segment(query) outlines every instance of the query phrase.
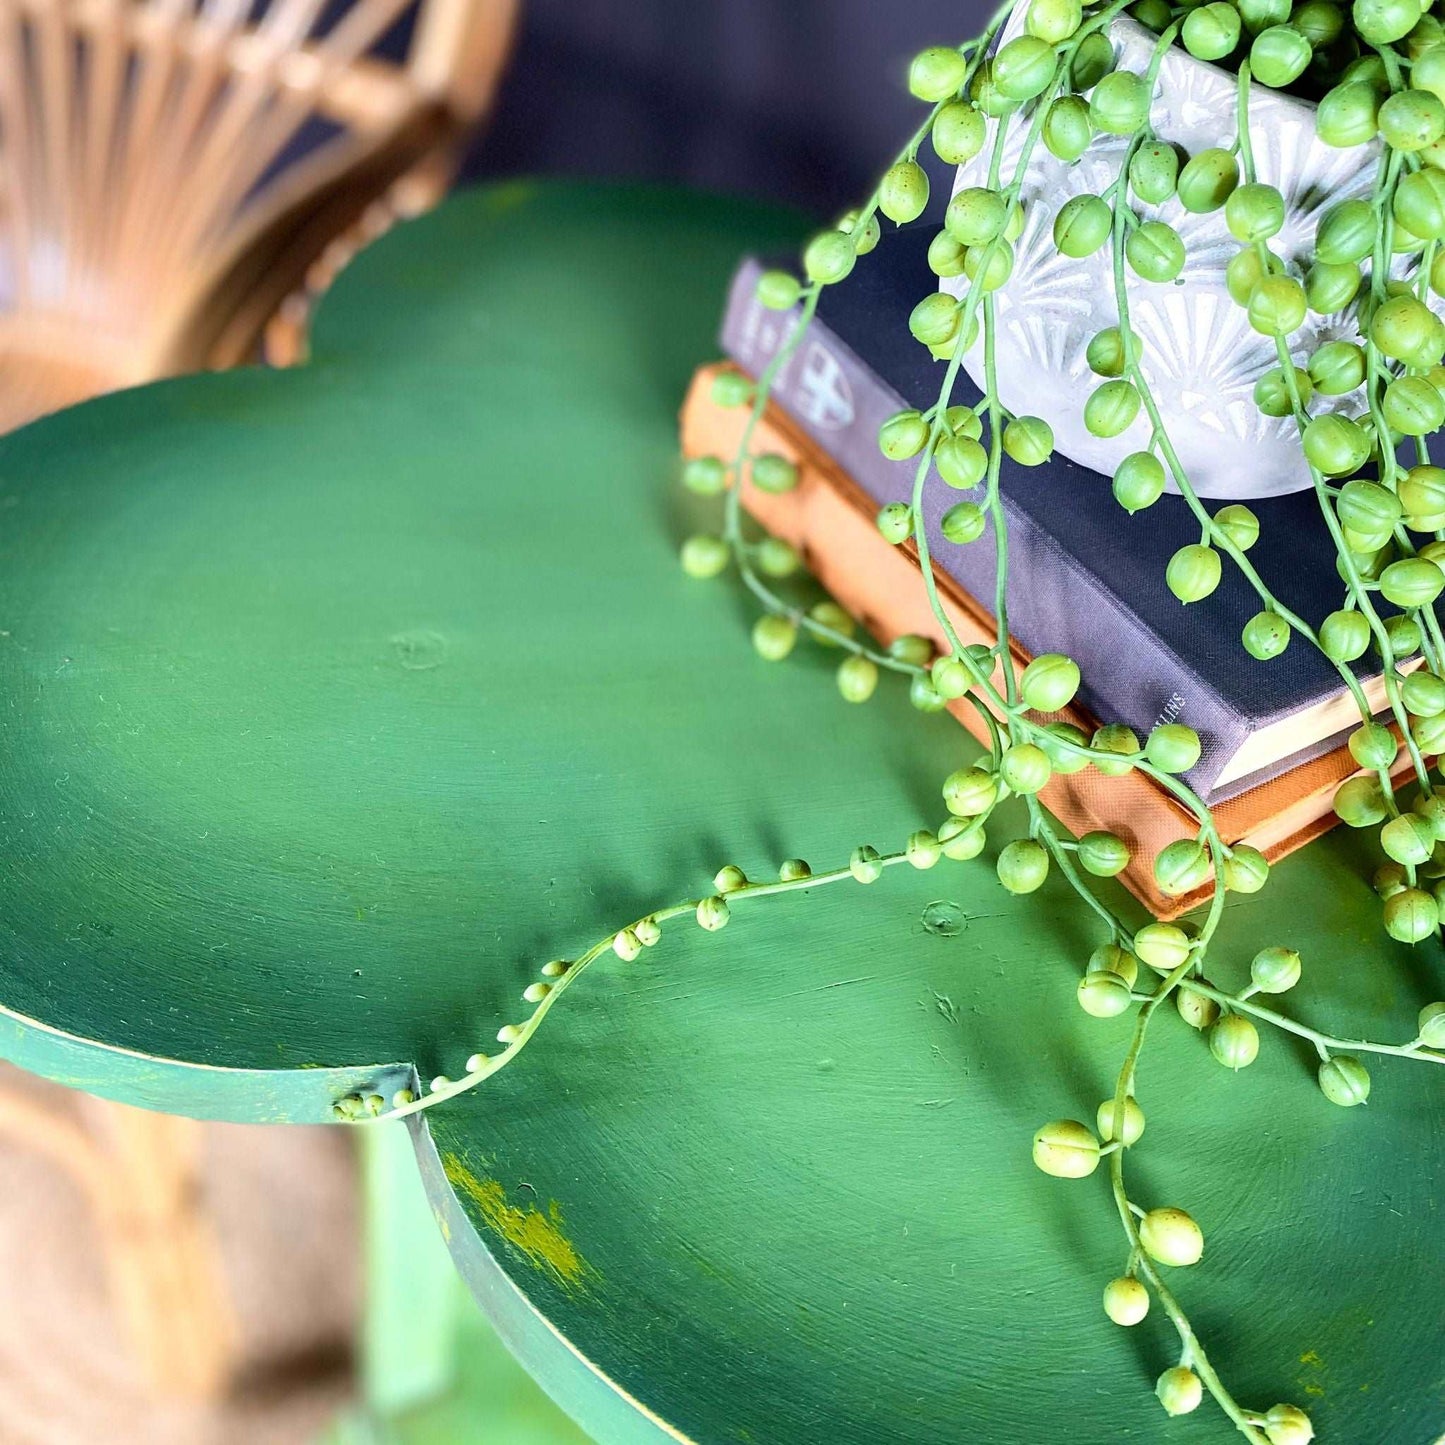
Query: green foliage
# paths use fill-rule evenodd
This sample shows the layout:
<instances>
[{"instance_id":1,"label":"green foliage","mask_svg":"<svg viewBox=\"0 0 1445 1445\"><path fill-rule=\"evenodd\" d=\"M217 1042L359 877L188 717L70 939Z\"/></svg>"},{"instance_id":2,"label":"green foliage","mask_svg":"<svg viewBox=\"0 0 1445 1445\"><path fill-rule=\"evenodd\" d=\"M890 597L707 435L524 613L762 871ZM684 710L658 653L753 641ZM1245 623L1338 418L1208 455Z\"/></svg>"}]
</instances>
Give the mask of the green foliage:
<instances>
[{"instance_id":1,"label":"green foliage","mask_svg":"<svg viewBox=\"0 0 1445 1445\"><path fill-rule=\"evenodd\" d=\"M1126 139L1116 185L1065 195L1051 220L1053 243L1066 263L1111 250L1120 321L1091 339L1086 360L1099 381L1084 406L1085 427L1106 439L1147 421L1147 444L1118 465L1112 494L1128 513L1155 504L1171 478L1200 522L1201 540L1171 557L1164 581L1182 604L1207 604L1229 566L1242 567L1261 604L1240 635L1246 653L1264 663L1280 655L1297 635L1336 665L1365 718L1350 743L1362 773L1337 789L1335 811L1348 826L1380 830L1383 932L1408 945L1439 935L1441 906L1415 873L1432 867L1445 830L1445 798L1435 796L1421 759L1445 747L1445 643L1432 609L1445 584L1445 541L1411 542L1410 533L1445 532L1445 471L1429 462L1423 439L1445 422L1445 329L1424 302L1424 286L1390 281L1384 262L1391 254L1420 254L1422 276L1445 293L1445 270L1432 249L1445 230L1445 31L1420 39L1409 86L1387 46L1422 24L1413 1L1360 0L1349 18L1327 0L1307 0L1292 13L1276 0L1227 0L1175 10L1160 0L1134 5L1134 16L1162 36L1148 74L1113 69L1103 29L1117 6L1030 0L1023 29L986 62L986 34L960 80L951 53L928 52L913 66L914 90L943 102L924 127L945 159L962 164L996 141L989 181L956 194L929 257L936 274L962 279L967 297L926 296L910 319L914 335L950 366L936 407L891 418L879 437L885 456L916 463L913 498L884 508L878 525L890 542L918 535L929 479L987 494L946 509L943 537L964 546L997 526L1002 457L1037 466L1052 453L1053 433L1040 418L1009 415L989 372L981 405L955 408L949 396L961 353L995 325L991 296L1010 279L1020 226L1019 176L1000 171L1002 138L1017 126L1065 163L1085 155L1096 132ZM1129 1271L1106 1288L1105 1313L1124 1326L1144 1319L1153 1290L1169 1301L1185 1360L1159 1377L1157 1393L1168 1414L1187 1414L1210 1392L1249 1439L1290 1445L1313 1437L1308 1418L1293 1405L1244 1412L1218 1378L1157 1268L1197 1263L1204 1238L1183 1210L1133 1210L1117 1151L1143 1133L1132 1082L1151 1012L1170 995L1221 1065L1239 1072L1259 1056L1261 1024L1282 1021L1253 1000L1293 990L1303 974L1298 954L1281 944L1259 950L1240 991L1218 991L1200 973L1226 892L1252 893L1268 885L1269 863L1255 848L1226 848L1210 813L1179 779L1199 761L1203 743L1186 725L1162 722L1142 745L1130 728L1106 723L1089 738L1073 724L1031 718L1069 707L1081 683L1072 660L1052 653L996 683L1008 632L1002 615L995 649L947 647L939 657L890 648L888 660L914 668L919 705L969 698L990 711L996 744L982 764L954 772L942 789L950 817L939 834L916 832L899 855L871 860L856 853L845 874L868 882L894 857L921 867L982 852L985 826L1010 795L1028 804L1028 835L1005 840L994 865L1003 888L1027 896L1056 869L1110 921L1115 936L1093 952L1075 993L1084 1012L1103 1020L1138 1010L1134 1041L1114 1098L1099 1106L1099 1135L1074 1120L1052 1122L1035 1135L1034 1160L1046 1174L1082 1179L1106 1160L1131 1246ZM1208 515L1175 457L1128 308L1130 284L1170 284L1189 264L1185 238L1167 217L1130 209L1175 204L1186 213L1221 216L1239 249L1226 266L1226 290L1256 331L1274 339L1279 361L1256 378L1255 403L1267 417L1294 426L1338 553L1345 603L1314 627L1267 590L1244 558L1262 540L1259 516L1237 503ZM1129 845L1109 832L1062 840L1035 801L1056 776L1090 768L1110 779L1140 769L1187 804L1199 830L1165 845L1152 867L1164 895L1208 894L1207 916L1199 929L1156 921L1130 932L1086 885L1130 867ZM1249 84L1317 89L1317 132L1328 145L1353 146L1379 135L1391 156L1428 158L1385 166L1371 200L1348 199L1325 210L1301 276L1268 248L1287 223L1284 195L1255 174L1247 124ZM1176 37L1193 55L1216 62L1240 57L1239 137L1186 154L1150 131L1150 100L1162 50ZM1349 1107L1368 1097L1369 1073L1331 1037L1293 1023L1321 1051L1320 1088L1329 1100ZM888 172L872 205L896 220L922 211L912 148ZM1374 648L1384 657L1392 729L1375 723L1351 667ZM1358 325L1295 362L1287 342L1310 313L1350 318ZM1445 1039L1445 1004L1421 1015L1421 1038L1408 1045L1349 1046L1425 1058ZM852 635L839 680L857 673L871 694L880 660ZM1398 810L1390 777L1403 752L1423 789L1409 812ZM1349 28L1366 57L1332 73L1330 56ZM1395 441L1420 438L1416 467L1394 463ZM810 248L805 299L825 284ZM1154 991L1136 994L1141 961L1161 979ZM1406 675L1399 661L1423 649L1427 667ZM928 596L946 639L952 631L931 588ZM710 466L698 491L723 492ZM1374 460L1379 479L1359 475Z\"/></svg>"},{"instance_id":2,"label":"green foliage","mask_svg":"<svg viewBox=\"0 0 1445 1445\"><path fill-rule=\"evenodd\" d=\"M1131 13L1160 37L1146 73L1116 69L1107 28L1123 4L1020 0L1020 23L997 48L1006 13L968 45L927 49L909 67L908 88L931 108L865 205L807 243L796 274L770 270L758 285L763 305L796 315L788 343L756 382L729 372L718 381L716 400L747 412L736 457L689 461L683 484L722 507L721 527L682 544L684 570L703 579L735 566L763 608L751 635L760 658L781 663L804 637L839 651L835 685L846 702L866 703L889 673L900 673L920 710L969 705L983 714L992 743L980 763L955 770L940 788L947 818L888 853L860 844L842 867L818 871L790 858L763 884L725 867L701 896L651 913L570 962L550 965L523 996L534 1013L498 1034L506 1051L392 1111L414 1113L481 1083L525 1047L549 1008L603 952L632 962L687 915L711 932L777 896L847 883L876 884L888 869L980 860L998 831L993 871L1010 895L1071 889L1104 927L1074 988L1078 1005L1101 1021L1133 1015L1113 1095L1098 1106L1096 1131L1072 1118L1047 1123L1033 1136L1034 1163L1060 1180L1104 1174L1123 1230L1123 1272L1104 1288L1104 1312L1120 1326L1138 1325L1157 1298L1180 1342L1180 1362L1157 1377L1156 1394L1168 1415L1190 1414L1208 1394L1254 1445L1307 1445L1314 1428L1295 1405L1248 1411L1234 1399L1162 1271L1199 1264L1205 1238L1183 1209L1139 1207L1123 1162L1145 1131L1135 1089L1151 1022L1168 1000L1223 1067L1243 1071L1257 1058L1265 1025L1313 1044L1323 1098L1345 1108L1366 1102L1372 1081L1359 1053L1445 1064L1445 1002L1424 1008L1417 1038L1401 1044L1335 1037L1265 1005L1301 984L1302 960L1284 941L1261 947L1232 992L1205 977L1227 895L1268 887L1269 861L1248 845L1230 847L1211 812L1183 779L1201 758L1203 741L1185 724L1164 719L1142 744L1131 728L1107 721L1090 736L1073 720L1040 718L1072 707L1083 680L1071 658L1047 652L1019 670L1008 642L1004 457L1023 467L1045 463L1055 440L1045 420L1008 409L986 344L983 395L972 407L953 401L963 352L998 335L997 293L1013 279L1014 245L1026 225L1049 226L1061 266L1107 252L1118 321L1091 338L1086 361L1098 381L1083 410L1089 432L1107 439L1137 428L1107 497L1079 497L1079 506L1151 507L1171 482L1199 525L1199 541L1176 551L1162 579L1181 604L1207 606L1229 567L1258 595L1239 642L1262 666L1292 646L1315 647L1337 670L1362 716L1349 745L1361 772L1338 787L1333 807L1346 826L1376 832L1382 934L1408 947L1440 938L1445 806L1426 761L1445 751L1445 640L1434 607L1445 586L1445 471L1431 462L1426 438L1445 421L1445 328L1426 302L1445 291L1445 29L1414 0L1356 0L1348 14L1329 0L1214 0L1202 5L1136 0ZM917 154L926 140L950 166L987 156L987 181L958 191L929 250L930 267L964 293L921 296L908 328L943 365L937 401L890 417L878 432L881 454L912 472L912 491L877 514L884 539L917 546L935 638L912 633L880 649L843 609L776 590L800 565L787 543L747 540L735 478L778 493L797 484L794 464L753 444L779 374L794 355L824 287L844 281L880 239L879 215L904 225L924 213L930 188ZM1274 363L1253 380L1257 408L1295 434L1337 556L1342 604L1323 620L1302 617L1265 585L1245 554L1290 545L1239 504L1208 513L1178 459L1128 303L1140 285L1170 285L1185 272L1193 227L1178 214L1206 217L1231 248L1225 290L1257 332L1273 339ZM1327 146L1383 145L1371 193L1329 206L1299 266L1269 248L1288 228L1284 195L1255 172L1249 117L1251 87L1261 84L1318 99L1315 131ZM1043 809L1058 778L1090 770L1106 782L1137 772L1174 797L1192 821L1151 860L1161 893L1204 897L1196 922L1129 922L1098 882L1139 868L1127 839L1102 831L1069 840ZM946 508L940 528L948 545L971 545L991 529L1001 555L993 645L963 645L933 582L923 504L938 484L977 493ZM1217 143L1186 154L1152 130L1150 110L1161 59L1172 44L1238 72L1238 114L1219 118ZM1110 137L1116 177L1057 194L1044 217L1024 214L1021 178L1037 145L1068 165L1089 154L1098 134ZM1334 317L1338 334L1305 357L1291 341L1310 311ZM1386 713L1378 722L1353 667L1372 652L1385 676ZM1394 778L1401 767L1413 775L1412 803L1402 808ZM339 1110L349 1120L375 1112L359 1099ZM1414 449L1414 466L1397 461L1397 441Z\"/></svg>"}]
</instances>

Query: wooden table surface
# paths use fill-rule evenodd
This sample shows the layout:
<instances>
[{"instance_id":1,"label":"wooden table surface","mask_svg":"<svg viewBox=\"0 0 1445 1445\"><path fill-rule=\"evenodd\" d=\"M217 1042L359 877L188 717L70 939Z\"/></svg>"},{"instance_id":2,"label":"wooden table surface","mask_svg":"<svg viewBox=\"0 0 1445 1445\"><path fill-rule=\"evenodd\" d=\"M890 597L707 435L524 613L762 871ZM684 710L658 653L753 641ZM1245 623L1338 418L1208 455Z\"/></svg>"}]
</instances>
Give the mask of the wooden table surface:
<instances>
[{"instance_id":1,"label":"wooden table surface","mask_svg":"<svg viewBox=\"0 0 1445 1445\"><path fill-rule=\"evenodd\" d=\"M863 709L841 704L821 650L775 668L754 658L737 588L689 582L674 565L677 540L698 521L673 487L674 413L692 366L710 355L722 291L737 253L797 238L797 221L744 204L650 190L519 184L463 196L364 254L327 301L307 368L187 379L97 401L0 442L0 1053L82 1088L177 1111L241 1119L318 1120L341 1093L449 1073L523 1011L519 994L548 957L571 955L651 907L697 894L726 860L761 875L791 854L833 866L859 841L890 847L940 816L939 779L975 750L949 719L920 717L893 686ZM1011 899L983 859L741 910L722 935L679 925L634 965L607 959L567 997L516 1067L416 1127L419 1161L456 1258L514 1347L598 1440L814 1445L1145 1441L1223 1443L1236 1435L1213 1406L1170 1423L1151 1395L1175 1348L1160 1313L1131 1333L1104 1321L1098 1295L1125 1255L1103 1178L1068 1185L1031 1168L1030 1132L1051 1116L1090 1117L1116 1072L1129 1023L1087 1019L1072 1002L1078 967L1098 938L1062 887ZM1379 1064L1369 1108L1343 1112L1317 1094L1308 1052L1271 1033L1256 1067L1234 1077L1173 1014L1161 1019L1139 1088L1150 1122L1131 1174L1145 1202L1188 1206L1207 1231L1206 1261L1175 1281L1224 1374L1250 1405L1298 1400L1337 1445L1425 1445L1445 1430L1445 1081L1424 1066ZM1308 981L1285 1005L1318 1026L1408 1038L1419 1005L1445 995L1441 952L1383 943L1359 839L1337 835L1281 866L1263 896L1230 904L1215 972L1233 985L1265 942L1299 947ZM959 904L962 931L941 937L920 922L932 900Z\"/></svg>"}]
</instances>

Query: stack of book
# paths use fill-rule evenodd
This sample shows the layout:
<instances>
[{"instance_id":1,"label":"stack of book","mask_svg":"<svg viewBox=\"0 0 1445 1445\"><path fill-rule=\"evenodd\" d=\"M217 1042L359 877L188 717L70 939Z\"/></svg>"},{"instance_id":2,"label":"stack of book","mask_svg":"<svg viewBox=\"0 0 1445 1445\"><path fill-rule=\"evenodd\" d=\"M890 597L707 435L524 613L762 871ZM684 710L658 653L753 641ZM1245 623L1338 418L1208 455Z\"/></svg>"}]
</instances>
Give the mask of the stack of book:
<instances>
[{"instance_id":1,"label":"stack of book","mask_svg":"<svg viewBox=\"0 0 1445 1445\"><path fill-rule=\"evenodd\" d=\"M1235 568L1211 598L1185 608L1164 586L1166 562L1178 547L1199 540L1199 526L1182 498L1170 495L1132 518L1114 502L1108 479L1057 456L1038 468L1006 464L1001 489L1009 535L1007 606L1016 665L1043 651L1066 653L1079 663L1084 678L1076 704L1060 717L1092 732L1100 720L1127 724L1142 737L1159 722L1184 722L1200 733L1203 755L1186 780L1211 808L1226 843L1248 843L1275 861L1332 827L1334 790L1357 769L1343 743L1360 718L1335 668L1301 638L1270 663L1245 653L1240 630L1262 604ZM908 632L942 640L919 579L916 550L883 542L873 522L880 505L909 498L916 463L888 461L876 445L879 425L903 407L929 408L936 400L943 370L907 332L908 313L937 283L927 264L927 233L905 230L892 237L843 284L826 290L808 333L780 374L754 448L788 455L800 468L800 486L781 497L747 488L743 502L763 526L797 546L819 581L884 643ZM1136 856L1122 880L1158 917L1174 917L1197 905L1210 889L1170 898L1155 886L1151 860L1165 844L1197 831L1187 808L1144 774L1107 778L1090 769L1052 778L1041 799L1072 833L1108 828L1132 844ZM1316 623L1342 603L1334 549L1310 492L1252 503L1262 525L1254 562L1267 585L1299 614ZM992 535L962 547L942 539L940 516L962 496L933 478L925 495L925 519L939 592L962 641L994 643L995 550ZM786 341L797 318L763 308L755 296L761 261L744 262L732 287L721 340L731 365L756 378ZM684 453L733 455L747 414L717 407L710 394L717 367L699 371L683 408ZM1383 705L1383 679L1362 662L1361 680L1375 707ZM984 727L971 705L956 703L953 715L978 734ZM953 402L974 402L978 395L961 374Z\"/></svg>"}]
</instances>

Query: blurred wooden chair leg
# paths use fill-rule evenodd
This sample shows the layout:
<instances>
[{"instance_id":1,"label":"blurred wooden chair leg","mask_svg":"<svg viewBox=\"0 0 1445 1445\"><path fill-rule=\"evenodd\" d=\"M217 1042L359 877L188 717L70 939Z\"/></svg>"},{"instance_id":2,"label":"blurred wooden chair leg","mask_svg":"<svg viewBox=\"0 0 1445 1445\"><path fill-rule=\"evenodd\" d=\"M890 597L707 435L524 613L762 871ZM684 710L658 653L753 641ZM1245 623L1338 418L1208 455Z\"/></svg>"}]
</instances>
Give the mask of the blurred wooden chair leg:
<instances>
[{"instance_id":1,"label":"blurred wooden chair leg","mask_svg":"<svg viewBox=\"0 0 1445 1445\"><path fill-rule=\"evenodd\" d=\"M223 1393L231 1380L237 1333L219 1242L204 1202L202 1125L193 1121L87 1097L81 1103L93 1133L103 1139L113 1200L101 1213L101 1225L117 1306L122 1311L137 1354L160 1391L189 1399L213 1398Z\"/></svg>"},{"instance_id":2,"label":"blurred wooden chair leg","mask_svg":"<svg viewBox=\"0 0 1445 1445\"><path fill-rule=\"evenodd\" d=\"M77 1095L78 1113L62 1105L50 1106L11 1088L0 1090L0 1136L50 1159L84 1191L93 1210L115 1306L135 1354L158 1392L185 1399L211 1398L223 1392L230 1379L236 1333L219 1246L203 1207L201 1184L201 1130L197 1123Z\"/></svg>"}]
</instances>

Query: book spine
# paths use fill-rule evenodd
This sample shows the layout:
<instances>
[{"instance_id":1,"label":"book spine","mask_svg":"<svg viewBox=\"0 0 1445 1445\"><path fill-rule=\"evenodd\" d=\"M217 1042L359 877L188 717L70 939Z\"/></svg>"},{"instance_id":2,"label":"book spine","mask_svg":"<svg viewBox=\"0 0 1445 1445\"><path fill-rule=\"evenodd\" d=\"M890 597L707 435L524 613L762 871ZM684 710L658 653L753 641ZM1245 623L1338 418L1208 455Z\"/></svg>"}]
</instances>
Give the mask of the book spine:
<instances>
[{"instance_id":1,"label":"book spine","mask_svg":"<svg viewBox=\"0 0 1445 1445\"><path fill-rule=\"evenodd\" d=\"M796 546L825 588L885 644L908 632L939 639L936 621L917 581L917 559L911 547L894 548L881 539L872 521L871 503L848 475L776 407L770 407L753 434L758 447L786 455L799 465L799 485L781 496L745 486L743 504L766 529ZM1168 842L1195 833L1195 821L1172 796L1140 772L1106 780L1087 768L1082 773L1053 775L1040 797L1054 817L1076 836L1099 828L1116 833L1129 843L1133 857L1120 879L1159 919L1174 919L1208 900L1209 884L1178 898L1161 893L1153 876L1153 856ZM1363 775L1345 747L1313 761L1301 764L1214 809L1216 826L1225 844L1249 843L1275 862L1335 826L1332 797L1346 778ZM683 450L686 456L730 455L739 444L748 420L740 409L724 410L711 400L712 381L726 368L719 366L698 371L680 417ZM938 582L941 600L963 644L992 641L993 621L963 590L944 577ZM949 704L951 713L982 745L988 742L985 725L974 710L962 701ZM1072 705L1059 718L1087 729L1093 719ZM1010 650L1016 667L1026 666L1030 657L1013 641ZM1413 769L1407 756L1395 776L1402 787Z\"/></svg>"},{"instance_id":2,"label":"book spine","mask_svg":"<svg viewBox=\"0 0 1445 1445\"><path fill-rule=\"evenodd\" d=\"M1001 498L1008 526L1009 566L1006 600L1010 632L1028 653L1063 652L1078 661L1083 675L1080 698L1091 713L1105 721L1125 723L1142 737L1160 722L1183 722L1194 728L1203 743L1201 761L1185 778L1206 800L1225 765L1244 742L1249 726L1173 654L1143 621L1010 501L1006 489ZM823 323L815 318L805 338L774 378L773 399L847 472L878 506L910 498L916 463L890 461L877 449L877 433L884 420L908 404ZM797 326L798 312L771 312L755 299L760 263L748 260L735 276L721 334L722 349L740 368L755 378L771 363ZM941 535L941 516L958 497L936 483L925 494L924 521L935 564L992 614L995 606L996 543L992 531L965 548L946 543Z\"/></svg>"},{"instance_id":3,"label":"book spine","mask_svg":"<svg viewBox=\"0 0 1445 1445\"><path fill-rule=\"evenodd\" d=\"M821 584L884 644L908 632L937 638L938 627L918 581L917 562L908 549L891 547L877 534L864 496L821 450L789 425L780 411L771 407L755 433L757 441L790 457L800 468L799 486L782 496L747 487L742 498L747 509L768 531L796 545ZM1052 776L1040 799L1058 821L1075 836L1102 828L1116 833L1130 845L1131 860L1120 880L1160 919L1174 918L1205 900L1207 888L1176 899L1160 892L1153 876L1152 859L1163 846L1194 831L1193 820L1177 802L1140 772L1108 780L1090 770ZM718 408L709 398L714 371L699 372L681 415L684 455L724 454L737 445L745 424L743 412ZM965 645L992 640L992 620L960 590L943 581L939 585L951 624ZM950 713L983 745L988 742L986 725L970 705L963 701L949 704ZM1083 726L1089 719L1072 707L1059 717ZM1015 646L1012 651L1015 666L1027 665L1028 656Z\"/></svg>"}]
</instances>

